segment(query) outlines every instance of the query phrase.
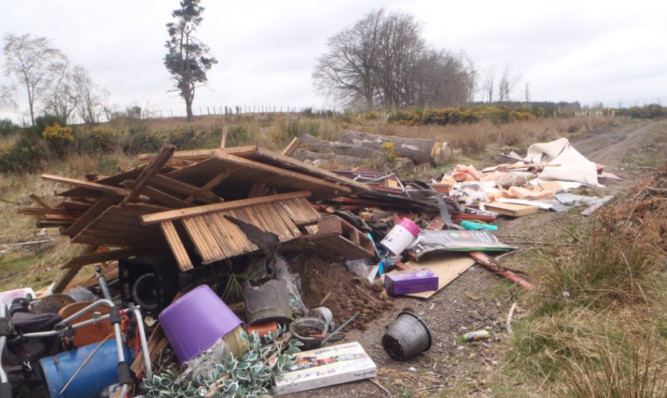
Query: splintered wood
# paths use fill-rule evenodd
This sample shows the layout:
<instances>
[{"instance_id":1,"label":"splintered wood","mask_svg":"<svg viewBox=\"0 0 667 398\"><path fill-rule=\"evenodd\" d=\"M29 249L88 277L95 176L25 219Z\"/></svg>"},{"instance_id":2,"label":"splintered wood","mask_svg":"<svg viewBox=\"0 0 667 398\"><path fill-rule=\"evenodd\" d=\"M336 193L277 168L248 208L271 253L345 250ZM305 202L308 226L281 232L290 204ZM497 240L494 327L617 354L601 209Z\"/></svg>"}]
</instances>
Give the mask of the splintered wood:
<instances>
[{"instance_id":1,"label":"splintered wood","mask_svg":"<svg viewBox=\"0 0 667 398\"><path fill-rule=\"evenodd\" d=\"M107 177L91 176L88 180L45 174L41 176L46 180L73 187L55 194L64 200L55 206L36 196L32 197L37 206L18 210L24 214L38 216L38 227L57 227L75 243L83 244L90 248L67 264L68 270L56 285L57 289L64 289L82 265L92 264L94 260L111 261L150 251L171 251L182 271L195 267L191 256L196 253L204 264L259 250L227 216L254 225L262 231L275 234L281 244L302 237L302 230L316 223L320 216L308 200L324 200L366 190L364 185L281 154L252 146L197 151L174 151L174 147L167 147L155 154L140 156L147 164ZM104 254L97 253L99 247L108 247Z\"/></svg>"}]
</instances>

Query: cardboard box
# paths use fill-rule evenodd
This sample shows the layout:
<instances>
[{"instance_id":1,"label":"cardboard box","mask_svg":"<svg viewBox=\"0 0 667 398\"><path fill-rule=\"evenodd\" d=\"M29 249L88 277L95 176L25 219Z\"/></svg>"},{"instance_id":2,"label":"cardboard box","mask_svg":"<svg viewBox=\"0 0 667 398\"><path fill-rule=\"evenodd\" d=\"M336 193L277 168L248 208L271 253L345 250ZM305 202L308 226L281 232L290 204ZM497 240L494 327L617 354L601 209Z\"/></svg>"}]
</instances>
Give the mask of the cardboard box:
<instances>
[{"instance_id":1,"label":"cardboard box","mask_svg":"<svg viewBox=\"0 0 667 398\"><path fill-rule=\"evenodd\" d=\"M438 276L434 274L431 270L425 269L424 269L407 272L387 273L384 280L385 288L390 294L399 295L429 291L434 291L438 289Z\"/></svg>"},{"instance_id":2,"label":"cardboard box","mask_svg":"<svg viewBox=\"0 0 667 398\"><path fill-rule=\"evenodd\" d=\"M296 364L292 366L292 370L284 373L274 380L274 392L279 395L298 392L370 378L377 376L377 369L375 364L358 342L353 342L297 353L298 360Z\"/></svg>"}]
</instances>

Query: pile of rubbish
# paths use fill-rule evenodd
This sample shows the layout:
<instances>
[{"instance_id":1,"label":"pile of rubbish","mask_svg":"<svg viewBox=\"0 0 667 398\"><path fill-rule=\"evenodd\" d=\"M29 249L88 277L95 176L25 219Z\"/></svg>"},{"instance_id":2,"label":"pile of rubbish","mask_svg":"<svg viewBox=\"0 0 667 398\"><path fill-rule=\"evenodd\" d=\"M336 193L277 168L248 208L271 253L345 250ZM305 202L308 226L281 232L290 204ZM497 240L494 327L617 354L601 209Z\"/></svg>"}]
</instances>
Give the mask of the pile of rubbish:
<instances>
[{"instance_id":1,"label":"pile of rubbish","mask_svg":"<svg viewBox=\"0 0 667 398\"><path fill-rule=\"evenodd\" d=\"M345 329L374 319L361 307L354 314L336 314L324 304L337 291L322 285L328 293L317 306L307 306L302 295L302 277L292 267L304 255L344 268L365 283L356 287L376 308L400 295L428 299L476 262L529 290L530 282L500 265L488 254L514 250L494 237L496 217L517 217L543 210L559 211L585 203L588 215L609 199L571 195L566 191L581 184L598 187L598 178L614 178L562 140L531 146L525 159L512 152L506 156L514 161L482 170L462 165L427 183L367 169L326 170L289 156L299 144L296 140L280 154L255 146L183 151L168 146L159 153L140 156L144 164L112 176L90 175L81 180L46 174L41 177L69 187L56 193L62 200L54 205L32 195L37 207L20 208L21 213L37 217L38 228L56 227L74 243L83 245L82 253L64 264L61 278L39 292L26 288L0 293L0 349L4 349L0 384L6 396L96 397L103 393L136 396L157 396L164 389L190 396L241 396L257 394L284 394L377 376L377 368L359 342L345 342ZM416 314L402 310L382 338L383 347L392 360L406 360L428 350L433 340L428 326ZM95 276L76 276L84 266L95 266Z\"/></svg>"}]
</instances>

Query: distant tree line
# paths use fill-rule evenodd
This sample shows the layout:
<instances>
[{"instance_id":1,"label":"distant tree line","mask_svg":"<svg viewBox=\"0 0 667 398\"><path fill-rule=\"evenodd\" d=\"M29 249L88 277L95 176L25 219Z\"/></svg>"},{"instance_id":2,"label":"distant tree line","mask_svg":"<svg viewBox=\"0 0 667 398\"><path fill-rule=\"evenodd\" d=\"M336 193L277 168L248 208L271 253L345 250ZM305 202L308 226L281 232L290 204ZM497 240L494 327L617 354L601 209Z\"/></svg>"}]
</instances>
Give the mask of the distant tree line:
<instances>
[{"instance_id":1,"label":"distant tree line","mask_svg":"<svg viewBox=\"0 0 667 398\"><path fill-rule=\"evenodd\" d=\"M420 24L409 14L378 10L371 12L355 24L330 38L327 43L328 51L318 58L313 77L320 93L330 96L345 105L365 109L383 108L388 109L414 106L427 107L455 106L470 101L474 88L474 67L464 56L456 56L444 50L430 48L422 37Z\"/></svg>"}]
</instances>

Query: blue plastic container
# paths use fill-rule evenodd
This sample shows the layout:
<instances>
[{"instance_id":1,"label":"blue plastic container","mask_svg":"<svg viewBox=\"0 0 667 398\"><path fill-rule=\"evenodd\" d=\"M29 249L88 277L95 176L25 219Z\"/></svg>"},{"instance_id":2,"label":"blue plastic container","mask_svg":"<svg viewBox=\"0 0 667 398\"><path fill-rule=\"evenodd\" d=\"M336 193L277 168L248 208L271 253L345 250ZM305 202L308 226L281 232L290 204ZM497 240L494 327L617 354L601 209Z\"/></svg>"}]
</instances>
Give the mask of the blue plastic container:
<instances>
[{"instance_id":1,"label":"blue plastic container","mask_svg":"<svg viewBox=\"0 0 667 398\"><path fill-rule=\"evenodd\" d=\"M85 365L63 393L59 393L79 368L97 347L99 343L89 345L70 351L64 352L52 357L43 358L39 361L45 377L50 398L97 398L106 387L118 382L117 368L118 362L118 354L115 340L107 340ZM128 350L124 347L125 360L130 361Z\"/></svg>"}]
</instances>

